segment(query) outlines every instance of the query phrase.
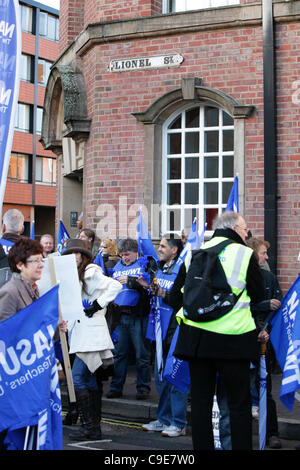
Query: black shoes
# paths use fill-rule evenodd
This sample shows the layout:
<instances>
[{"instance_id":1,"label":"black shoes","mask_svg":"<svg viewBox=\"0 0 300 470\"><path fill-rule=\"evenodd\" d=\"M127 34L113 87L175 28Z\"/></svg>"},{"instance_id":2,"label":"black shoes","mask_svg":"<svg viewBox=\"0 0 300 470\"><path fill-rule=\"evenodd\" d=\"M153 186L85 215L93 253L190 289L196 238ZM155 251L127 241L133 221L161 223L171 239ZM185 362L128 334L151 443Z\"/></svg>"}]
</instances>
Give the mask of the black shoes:
<instances>
[{"instance_id":1,"label":"black shoes","mask_svg":"<svg viewBox=\"0 0 300 470\"><path fill-rule=\"evenodd\" d=\"M106 397L110 399L117 398L123 397L122 396L122 392L116 391L115 391L112 390L107 393Z\"/></svg>"},{"instance_id":2,"label":"black shoes","mask_svg":"<svg viewBox=\"0 0 300 470\"><path fill-rule=\"evenodd\" d=\"M143 400L147 398L149 396L150 392L151 391L145 390L139 390L141 391L137 391L136 395L136 399L139 400Z\"/></svg>"}]
</instances>

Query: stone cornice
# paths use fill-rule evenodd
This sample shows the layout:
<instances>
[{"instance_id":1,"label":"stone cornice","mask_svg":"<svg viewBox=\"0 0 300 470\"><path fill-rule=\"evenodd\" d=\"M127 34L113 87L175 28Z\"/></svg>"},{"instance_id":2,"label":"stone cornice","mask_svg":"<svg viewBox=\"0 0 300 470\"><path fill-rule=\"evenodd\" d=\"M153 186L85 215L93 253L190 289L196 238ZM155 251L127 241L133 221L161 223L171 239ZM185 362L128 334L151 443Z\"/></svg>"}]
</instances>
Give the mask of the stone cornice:
<instances>
[{"instance_id":1,"label":"stone cornice","mask_svg":"<svg viewBox=\"0 0 300 470\"><path fill-rule=\"evenodd\" d=\"M234 28L253 26L260 26L262 23L262 13L261 2L218 8L184 12L182 13L160 15L156 16L98 23L89 24L70 45L57 60L58 62L68 60L65 55L69 57L76 55L83 56L93 45L112 42L134 40L138 39L171 35L185 34L199 31ZM273 0L274 18L274 22L287 22L300 20L300 0L281 1Z\"/></svg>"}]
</instances>

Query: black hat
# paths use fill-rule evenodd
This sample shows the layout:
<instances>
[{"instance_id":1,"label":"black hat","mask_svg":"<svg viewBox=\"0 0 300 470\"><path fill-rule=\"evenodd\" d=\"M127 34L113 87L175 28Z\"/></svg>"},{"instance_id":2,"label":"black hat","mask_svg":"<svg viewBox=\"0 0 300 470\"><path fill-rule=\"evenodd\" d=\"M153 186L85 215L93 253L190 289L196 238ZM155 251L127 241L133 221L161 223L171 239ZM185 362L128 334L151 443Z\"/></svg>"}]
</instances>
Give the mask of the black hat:
<instances>
[{"instance_id":1,"label":"black hat","mask_svg":"<svg viewBox=\"0 0 300 470\"><path fill-rule=\"evenodd\" d=\"M65 243L65 247L63 248L62 255L65 255L74 253L78 252L83 254L92 259L93 255L89 247L89 243L87 241L79 239L68 239Z\"/></svg>"}]
</instances>

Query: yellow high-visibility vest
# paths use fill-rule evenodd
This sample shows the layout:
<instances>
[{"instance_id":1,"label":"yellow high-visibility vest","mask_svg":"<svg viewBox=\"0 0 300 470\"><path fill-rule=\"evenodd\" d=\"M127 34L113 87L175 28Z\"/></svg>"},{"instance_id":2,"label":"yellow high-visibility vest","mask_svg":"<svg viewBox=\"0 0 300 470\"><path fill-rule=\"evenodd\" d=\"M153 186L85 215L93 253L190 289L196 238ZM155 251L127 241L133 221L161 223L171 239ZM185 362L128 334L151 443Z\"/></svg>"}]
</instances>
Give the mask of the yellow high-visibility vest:
<instances>
[{"instance_id":1,"label":"yellow high-visibility vest","mask_svg":"<svg viewBox=\"0 0 300 470\"><path fill-rule=\"evenodd\" d=\"M213 332L222 334L239 335L255 330L255 323L252 317L250 307L250 298L245 288L247 272L250 260L253 253L253 249L237 243L232 243L224 248L218 256L222 267L225 273L228 282L234 294L238 295L244 291L230 312L215 320L204 322L195 322L187 319L183 313L183 307L177 314L177 318L179 325L182 320L187 325ZM203 245L202 249L206 249L215 246L227 239L223 237L215 237ZM186 268L187 270L190 262L190 257L186 257Z\"/></svg>"}]
</instances>

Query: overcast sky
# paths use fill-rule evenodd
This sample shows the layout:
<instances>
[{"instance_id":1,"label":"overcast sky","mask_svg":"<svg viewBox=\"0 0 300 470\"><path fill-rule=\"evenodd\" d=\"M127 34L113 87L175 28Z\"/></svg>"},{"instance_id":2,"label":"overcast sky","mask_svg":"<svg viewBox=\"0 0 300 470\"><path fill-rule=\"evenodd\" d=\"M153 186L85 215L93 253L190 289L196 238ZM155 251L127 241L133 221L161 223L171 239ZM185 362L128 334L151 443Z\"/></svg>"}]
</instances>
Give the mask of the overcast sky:
<instances>
[{"instance_id":1,"label":"overcast sky","mask_svg":"<svg viewBox=\"0 0 300 470\"><path fill-rule=\"evenodd\" d=\"M58 10L59 10L60 2L60 0L37 0L38 2L49 6Z\"/></svg>"}]
</instances>

